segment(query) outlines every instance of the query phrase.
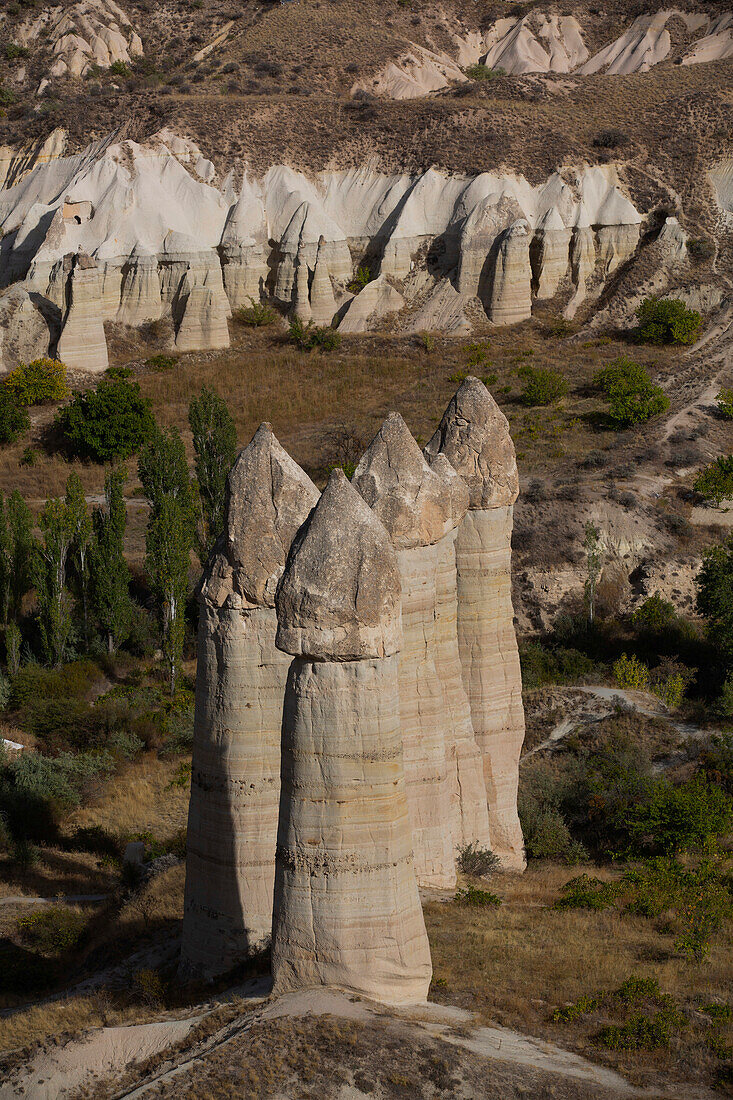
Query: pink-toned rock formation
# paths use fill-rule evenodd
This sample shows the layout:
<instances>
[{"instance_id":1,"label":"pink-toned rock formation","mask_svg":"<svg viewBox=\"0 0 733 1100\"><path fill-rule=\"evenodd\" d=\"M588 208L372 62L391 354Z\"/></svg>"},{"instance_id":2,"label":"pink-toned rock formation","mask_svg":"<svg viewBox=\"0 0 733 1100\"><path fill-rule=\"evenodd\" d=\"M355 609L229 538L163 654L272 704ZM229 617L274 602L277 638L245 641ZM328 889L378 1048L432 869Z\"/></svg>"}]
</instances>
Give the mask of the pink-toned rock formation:
<instances>
[{"instance_id":1,"label":"pink-toned rock formation","mask_svg":"<svg viewBox=\"0 0 733 1100\"><path fill-rule=\"evenodd\" d=\"M274 595L293 537L320 496L312 482L279 445L269 425L263 424L238 458L229 476L226 529L204 574L201 589L195 724L182 955L182 971L206 977L226 971L253 951L265 947L271 933L274 868L280 781L280 744L283 700L290 659L275 648L276 620Z\"/></svg>"},{"instance_id":2,"label":"pink-toned rock formation","mask_svg":"<svg viewBox=\"0 0 733 1100\"><path fill-rule=\"evenodd\" d=\"M296 537L277 594L278 646L295 657L289 674L284 705L282 779L273 922L272 966L275 992L322 984L345 988L394 1005L425 1000L431 975L429 948L417 889L404 781L396 652L401 646L400 580L395 553L384 527L339 469L335 470L313 514Z\"/></svg>"},{"instance_id":3,"label":"pink-toned rock formation","mask_svg":"<svg viewBox=\"0 0 733 1100\"><path fill-rule=\"evenodd\" d=\"M426 451L432 456L441 451L466 482L469 492L469 509L458 529L456 544L458 607L458 639L463 678L470 705L475 737L483 756L489 811L491 846L507 869L522 870L525 864L522 836L517 810L518 762L525 733L521 690L521 676L511 600L510 558L513 505L519 492L516 459L507 421L483 384L471 376L464 381L450 403Z\"/></svg>"},{"instance_id":4,"label":"pink-toned rock formation","mask_svg":"<svg viewBox=\"0 0 733 1100\"><path fill-rule=\"evenodd\" d=\"M402 588L402 618L404 641L399 657L399 688L406 789L411 820L418 884L452 888L456 880L456 839L452 830L457 816L449 771L448 743L452 740L443 688L435 663L438 645L436 630L436 586L439 543L453 527L453 503L448 483L430 468L400 414L390 413L358 464L352 482L386 528L396 550Z\"/></svg>"}]
</instances>

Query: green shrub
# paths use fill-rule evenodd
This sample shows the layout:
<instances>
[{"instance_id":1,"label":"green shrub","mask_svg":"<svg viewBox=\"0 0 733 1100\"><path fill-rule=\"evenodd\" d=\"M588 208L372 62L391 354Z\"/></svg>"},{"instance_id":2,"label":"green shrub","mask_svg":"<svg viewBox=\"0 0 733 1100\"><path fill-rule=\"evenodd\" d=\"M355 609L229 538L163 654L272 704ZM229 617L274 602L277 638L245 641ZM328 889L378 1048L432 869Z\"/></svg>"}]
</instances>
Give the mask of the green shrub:
<instances>
[{"instance_id":1,"label":"green shrub","mask_svg":"<svg viewBox=\"0 0 733 1100\"><path fill-rule=\"evenodd\" d=\"M649 668L634 655L623 654L614 662L613 671L614 679L620 688L632 690L647 690L649 683Z\"/></svg>"},{"instance_id":2,"label":"green shrub","mask_svg":"<svg viewBox=\"0 0 733 1100\"><path fill-rule=\"evenodd\" d=\"M720 506L721 500L733 497L733 454L726 456L720 456L698 474L692 487L705 498L716 506Z\"/></svg>"},{"instance_id":3,"label":"green shrub","mask_svg":"<svg viewBox=\"0 0 733 1100\"><path fill-rule=\"evenodd\" d=\"M522 827L527 858L537 860L549 860L570 865L586 862L587 854L583 845L573 839L567 823L559 809L555 806L542 804L539 800L526 792L521 792L519 800L519 814Z\"/></svg>"},{"instance_id":4,"label":"green shrub","mask_svg":"<svg viewBox=\"0 0 733 1100\"><path fill-rule=\"evenodd\" d=\"M100 783L112 774L114 763L110 753L64 753L52 758L36 752L24 752L0 767L0 799L10 833L15 838L49 842L55 839L58 821L61 815L78 806L98 789Z\"/></svg>"},{"instance_id":5,"label":"green shrub","mask_svg":"<svg viewBox=\"0 0 733 1100\"><path fill-rule=\"evenodd\" d=\"M172 370L176 365L178 361L177 357L159 353L147 359L145 362L148 367L157 372L166 372Z\"/></svg>"},{"instance_id":6,"label":"green shrub","mask_svg":"<svg viewBox=\"0 0 733 1100\"><path fill-rule=\"evenodd\" d=\"M124 62L120 60L113 62L109 69L111 75L123 78L127 78L131 76L132 72L129 66Z\"/></svg>"},{"instance_id":7,"label":"green shrub","mask_svg":"<svg viewBox=\"0 0 733 1100\"><path fill-rule=\"evenodd\" d=\"M595 374L594 382L604 393L609 403L608 416L612 426L618 430L644 422L666 410L669 406L669 399L659 386L653 385L645 368L623 355Z\"/></svg>"},{"instance_id":8,"label":"green shrub","mask_svg":"<svg viewBox=\"0 0 733 1100\"><path fill-rule=\"evenodd\" d=\"M105 377L112 379L122 380L127 379L133 376L133 372L131 368L120 366L113 366L107 368L104 372Z\"/></svg>"},{"instance_id":9,"label":"green shrub","mask_svg":"<svg viewBox=\"0 0 733 1100\"><path fill-rule=\"evenodd\" d=\"M499 869L501 861L491 850L482 848L474 841L458 849L457 867L464 874L479 877L487 875Z\"/></svg>"},{"instance_id":10,"label":"green shrub","mask_svg":"<svg viewBox=\"0 0 733 1100\"><path fill-rule=\"evenodd\" d=\"M354 277L348 285L348 289L355 294L360 293L368 283L372 281L373 277L369 266L359 266Z\"/></svg>"},{"instance_id":11,"label":"green shrub","mask_svg":"<svg viewBox=\"0 0 733 1100\"><path fill-rule=\"evenodd\" d=\"M555 901L553 908L562 910L571 909L604 910L613 907L617 898L623 887L619 882L605 882L586 874L581 875L568 881L562 888L562 897Z\"/></svg>"},{"instance_id":12,"label":"green shrub","mask_svg":"<svg viewBox=\"0 0 733 1100\"><path fill-rule=\"evenodd\" d=\"M316 347L327 352L335 349L341 344L341 336L337 331L328 326L315 326L311 320L306 326L297 316L290 321L288 340L301 350L312 350Z\"/></svg>"},{"instance_id":13,"label":"green shrub","mask_svg":"<svg viewBox=\"0 0 733 1100\"><path fill-rule=\"evenodd\" d=\"M238 323L253 327L264 327L275 323L278 318L278 314L268 303L258 301L249 296L250 305L236 310L233 315L233 319Z\"/></svg>"},{"instance_id":14,"label":"green shrub","mask_svg":"<svg viewBox=\"0 0 733 1100\"><path fill-rule=\"evenodd\" d=\"M654 634L659 634L666 630L676 618L676 612L673 604L662 597L659 592L655 592L652 596L647 598L634 612L632 616L632 623L638 631Z\"/></svg>"},{"instance_id":15,"label":"green shrub","mask_svg":"<svg viewBox=\"0 0 733 1100\"><path fill-rule=\"evenodd\" d=\"M459 890L455 895L453 900L458 903L464 905L483 908L498 907L502 904L501 899L496 895L488 891L470 885L464 889Z\"/></svg>"},{"instance_id":16,"label":"green shrub","mask_svg":"<svg viewBox=\"0 0 733 1100\"><path fill-rule=\"evenodd\" d=\"M471 80L476 81L482 81L491 80L501 76L505 75L505 70L499 67L495 68L491 68L483 64L477 64L467 67L463 70L465 75Z\"/></svg>"},{"instance_id":17,"label":"green shrub","mask_svg":"<svg viewBox=\"0 0 733 1100\"><path fill-rule=\"evenodd\" d=\"M28 49L15 43L11 42L6 44L5 49L5 55L7 60L11 61L28 56Z\"/></svg>"},{"instance_id":18,"label":"green shrub","mask_svg":"<svg viewBox=\"0 0 733 1100\"><path fill-rule=\"evenodd\" d=\"M702 1011L716 1022L723 1023L727 1023L733 1020L733 1005L726 1003L711 1002L702 1006Z\"/></svg>"},{"instance_id":19,"label":"green shrub","mask_svg":"<svg viewBox=\"0 0 733 1100\"><path fill-rule=\"evenodd\" d=\"M43 357L26 364L21 364L5 378L4 385L19 406L33 406L49 402L58 402L67 397L69 392L66 382L66 367L61 361Z\"/></svg>"},{"instance_id":20,"label":"green shrub","mask_svg":"<svg viewBox=\"0 0 733 1100\"><path fill-rule=\"evenodd\" d=\"M702 321L701 315L697 311L687 309L683 302L677 299L662 299L653 296L643 300L636 312L639 323L635 332L638 342L659 345L669 344L690 345L696 341Z\"/></svg>"},{"instance_id":21,"label":"green shrub","mask_svg":"<svg viewBox=\"0 0 733 1100\"><path fill-rule=\"evenodd\" d=\"M75 947L79 941L86 927L86 919L81 911L65 906L60 905L46 908L19 919L17 925L18 932L22 941L42 954L50 956L59 956Z\"/></svg>"},{"instance_id":22,"label":"green shrub","mask_svg":"<svg viewBox=\"0 0 733 1100\"><path fill-rule=\"evenodd\" d=\"M719 413L726 419L733 419L733 389L726 389L719 392L717 399L717 408Z\"/></svg>"},{"instance_id":23,"label":"green shrub","mask_svg":"<svg viewBox=\"0 0 733 1100\"><path fill-rule=\"evenodd\" d=\"M26 408L18 405L10 392L4 386L0 386L0 445L5 445L14 442L22 433L30 428L30 419Z\"/></svg>"},{"instance_id":24,"label":"green shrub","mask_svg":"<svg viewBox=\"0 0 733 1100\"><path fill-rule=\"evenodd\" d=\"M524 387L520 395L520 399L524 405L532 407L550 405L561 399L568 391L567 383L560 373L548 368L537 368L526 366L519 371L520 376L524 381Z\"/></svg>"},{"instance_id":25,"label":"green shrub","mask_svg":"<svg viewBox=\"0 0 733 1100\"><path fill-rule=\"evenodd\" d=\"M564 684L581 682L595 672L594 661L576 649L561 647L551 649L537 642L523 643L520 649L520 654L523 686L525 690L552 684Z\"/></svg>"},{"instance_id":26,"label":"green shrub","mask_svg":"<svg viewBox=\"0 0 733 1100\"><path fill-rule=\"evenodd\" d=\"M57 414L56 423L74 454L99 462L109 462L130 457L151 437L155 424L149 401L141 395L139 384L123 380L103 379L96 390L77 394L72 402Z\"/></svg>"},{"instance_id":27,"label":"green shrub","mask_svg":"<svg viewBox=\"0 0 733 1100\"><path fill-rule=\"evenodd\" d=\"M670 855L703 847L710 841L728 832L733 825L733 801L721 788L700 774L683 783L674 786L666 780L658 780L651 789L651 795L645 803L630 807L628 818L628 833L631 846L637 851L661 852Z\"/></svg>"},{"instance_id":28,"label":"green shrub","mask_svg":"<svg viewBox=\"0 0 733 1100\"><path fill-rule=\"evenodd\" d=\"M554 1010L551 1016L552 1021L556 1023L570 1023L589 1013L596 1011L600 1005L600 998L584 995L574 1003Z\"/></svg>"},{"instance_id":29,"label":"green shrub","mask_svg":"<svg viewBox=\"0 0 733 1100\"><path fill-rule=\"evenodd\" d=\"M625 1024L611 1024L600 1029L595 1038L599 1045L611 1050L651 1050L669 1047L675 1031L686 1026L688 1022L686 1018L677 1007L670 1003L652 1016L642 1013L634 1014Z\"/></svg>"},{"instance_id":30,"label":"green shrub","mask_svg":"<svg viewBox=\"0 0 733 1100\"><path fill-rule=\"evenodd\" d=\"M638 977L633 975L626 979L613 995L614 998L628 1005L637 1004L646 1000L657 1000L660 996L660 992L658 979L651 977Z\"/></svg>"}]
</instances>

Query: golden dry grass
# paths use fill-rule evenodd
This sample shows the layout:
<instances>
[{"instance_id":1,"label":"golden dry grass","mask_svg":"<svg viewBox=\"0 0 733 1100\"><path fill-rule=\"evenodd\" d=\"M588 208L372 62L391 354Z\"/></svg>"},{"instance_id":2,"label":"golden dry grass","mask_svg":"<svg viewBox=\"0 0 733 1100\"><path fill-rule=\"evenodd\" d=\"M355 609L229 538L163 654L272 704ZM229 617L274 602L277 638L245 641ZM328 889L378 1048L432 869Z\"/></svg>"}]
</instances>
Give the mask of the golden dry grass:
<instances>
[{"instance_id":1,"label":"golden dry grass","mask_svg":"<svg viewBox=\"0 0 733 1100\"><path fill-rule=\"evenodd\" d=\"M89 852L79 851L67 851L53 847L38 848L38 862L25 871L20 871L7 852L0 854L0 897L17 896L54 897L58 895L98 894L110 892L116 885L115 875L109 867L101 864L98 856Z\"/></svg>"},{"instance_id":2,"label":"golden dry grass","mask_svg":"<svg viewBox=\"0 0 733 1100\"><path fill-rule=\"evenodd\" d=\"M88 1029L137 1021L141 1014L141 1006L115 1007L107 991L100 991L93 994L74 996L31 1006L10 1016L0 1017L0 1052L16 1050L42 1040L67 1034L77 1035Z\"/></svg>"},{"instance_id":3,"label":"golden dry grass","mask_svg":"<svg viewBox=\"0 0 733 1100\"><path fill-rule=\"evenodd\" d=\"M186 826L189 794L187 787L169 786L181 763L180 757L173 760L162 759L152 754L146 754L116 775L107 785L101 799L75 811L66 822L65 829L72 832L77 828L98 826L116 835L151 831L155 837L168 837Z\"/></svg>"},{"instance_id":4,"label":"golden dry grass","mask_svg":"<svg viewBox=\"0 0 733 1100\"><path fill-rule=\"evenodd\" d=\"M612 911L552 910L561 886L578 873L575 869L550 865L532 865L522 877L496 877L490 886L503 900L502 908L487 910L448 903L430 903L424 907L435 973L430 998L468 1008L488 1023L495 1022L572 1046L594 1060L602 1059L641 1079L659 1074L685 1079L698 1074L709 1077L712 1058L698 1043L656 1052L618 1054L601 1050L589 1039L590 1026L582 1020L569 1025L550 1022L552 1009L577 1001L581 996L616 990L632 974L658 978L660 989L691 1006L696 1000L729 1002L733 983L733 930L730 926L714 939L710 959L704 964L690 964L673 954L674 936L661 933L653 921ZM733 1041L733 1025L719 1032L727 1043ZM611 877L606 871L594 869L591 873L600 878Z\"/></svg>"}]
</instances>

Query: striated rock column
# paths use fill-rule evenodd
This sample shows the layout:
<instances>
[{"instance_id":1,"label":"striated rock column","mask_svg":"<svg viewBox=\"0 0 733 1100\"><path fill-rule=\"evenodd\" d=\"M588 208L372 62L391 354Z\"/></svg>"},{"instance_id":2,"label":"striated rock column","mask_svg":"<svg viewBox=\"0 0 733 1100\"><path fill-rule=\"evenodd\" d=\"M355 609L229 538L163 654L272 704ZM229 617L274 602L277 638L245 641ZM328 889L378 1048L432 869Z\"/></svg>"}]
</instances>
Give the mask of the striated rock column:
<instances>
[{"instance_id":1,"label":"striated rock column","mask_svg":"<svg viewBox=\"0 0 733 1100\"><path fill-rule=\"evenodd\" d=\"M194 746L188 832L187 869L181 968L187 974L208 977L225 971L268 943L271 932L273 884L279 795L282 710L289 659L275 648L276 620L273 598L293 536L318 500L318 490L276 440L269 425L263 424L238 458L229 476L226 529L204 573L201 589Z\"/></svg>"},{"instance_id":2,"label":"striated rock column","mask_svg":"<svg viewBox=\"0 0 733 1100\"><path fill-rule=\"evenodd\" d=\"M497 325L513 324L531 317L531 270L529 252L529 227L527 222L521 219L512 224L501 236L497 251L488 315L490 320Z\"/></svg>"},{"instance_id":3,"label":"striated rock column","mask_svg":"<svg viewBox=\"0 0 733 1100\"><path fill-rule=\"evenodd\" d=\"M442 684L436 668L436 585L439 543L452 527L452 501L448 483L430 468L400 414L390 413L358 464L352 482L386 528L396 550L402 588L402 618L404 641L399 657L399 687L406 790L411 822L418 884L449 888L456 885L456 837L452 831L458 811L450 796L455 790L450 778L447 746L452 740Z\"/></svg>"},{"instance_id":4,"label":"striated rock column","mask_svg":"<svg viewBox=\"0 0 733 1100\"><path fill-rule=\"evenodd\" d=\"M72 369L100 373L108 368L108 354L102 316L99 271L94 261L86 254L80 253L74 258L72 272L68 284L69 302L57 348L57 357Z\"/></svg>"},{"instance_id":5,"label":"striated rock column","mask_svg":"<svg viewBox=\"0 0 733 1100\"><path fill-rule=\"evenodd\" d=\"M272 963L275 992L316 985L334 985L392 1004L425 1001L431 975L429 948L417 889L403 773L396 653L401 643L399 570L386 530L340 471L335 470L313 514L295 539L277 595L278 646L294 656L286 688L282 748L282 781L274 901Z\"/></svg>"},{"instance_id":6,"label":"striated rock column","mask_svg":"<svg viewBox=\"0 0 733 1100\"><path fill-rule=\"evenodd\" d=\"M464 684L470 705L475 738L483 756L492 848L507 869L522 870L525 864L522 836L517 810L518 766L524 735L524 720L521 691L521 675L512 609L510 566L513 505L519 492L515 454L506 419L484 386L477 378L466 378L451 401L427 450L431 456L441 451L466 482L469 492L469 510L457 531L456 548L458 607L458 640Z\"/></svg>"},{"instance_id":7,"label":"striated rock column","mask_svg":"<svg viewBox=\"0 0 733 1100\"><path fill-rule=\"evenodd\" d=\"M435 664L442 686L448 717L448 739L446 748L452 804L454 808L454 840L458 848L472 844L484 849L491 849L487 793L481 754L474 735L470 706L463 682L458 643L457 623L458 601L457 595L456 542L457 529L467 513L469 498L467 486L442 453L431 460L431 468L447 481L451 494L454 528L436 544L437 554L435 611Z\"/></svg>"}]
</instances>

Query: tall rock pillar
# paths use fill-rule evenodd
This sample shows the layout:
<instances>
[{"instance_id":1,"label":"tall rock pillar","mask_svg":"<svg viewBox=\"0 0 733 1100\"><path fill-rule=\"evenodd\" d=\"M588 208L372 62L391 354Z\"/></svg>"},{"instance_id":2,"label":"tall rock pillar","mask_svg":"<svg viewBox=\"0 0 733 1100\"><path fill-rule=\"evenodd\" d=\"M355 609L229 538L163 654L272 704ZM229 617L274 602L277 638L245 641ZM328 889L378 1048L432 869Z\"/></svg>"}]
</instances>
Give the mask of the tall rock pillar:
<instances>
[{"instance_id":1,"label":"tall rock pillar","mask_svg":"<svg viewBox=\"0 0 733 1100\"><path fill-rule=\"evenodd\" d=\"M400 414L390 413L358 464L352 482L386 528L396 550L402 589L402 618L404 641L398 660L400 704L406 789L411 821L418 883L450 889L456 885L456 837L453 832L458 810L451 800L454 786L449 775L449 743L452 739L442 684L437 672L436 599L438 544L452 527L452 502L448 484L430 468Z\"/></svg>"},{"instance_id":2,"label":"tall rock pillar","mask_svg":"<svg viewBox=\"0 0 733 1100\"><path fill-rule=\"evenodd\" d=\"M524 731L520 665L513 621L510 566L513 505L518 493L518 478L514 448L506 419L480 380L470 377L465 380L449 404L438 429L426 448L430 456L442 452L468 485L470 507L458 529L456 547L458 611L457 632L463 679L469 701L476 740L483 756L492 847L506 869L523 870L525 863L522 835L517 810L518 766Z\"/></svg>"},{"instance_id":3,"label":"tall rock pillar","mask_svg":"<svg viewBox=\"0 0 733 1100\"><path fill-rule=\"evenodd\" d=\"M273 598L293 537L318 499L318 489L280 446L269 425L263 424L238 458L229 476L226 529L205 571L201 587L194 741L182 950L182 972L206 978L225 971L268 943L270 937L280 778L280 745L283 699L290 660L275 647L276 617Z\"/></svg>"},{"instance_id":4,"label":"tall rock pillar","mask_svg":"<svg viewBox=\"0 0 733 1100\"><path fill-rule=\"evenodd\" d=\"M435 663L442 687L448 716L449 739L446 745L452 804L454 808L454 841L459 849L471 844L484 850L491 848L487 793L482 756L474 735L470 706L463 682L458 642L457 623L458 606L457 587L456 545L457 530L467 513L469 496L466 484L442 453L431 460L432 470L446 480L451 495L453 528L436 544L437 554L435 621L436 648Z\"/></svg>"},{"instance_id":5,"label":"tall rock pillar","mask_svg":"<svg viewBox=\"0 0 733 1100\"><path fill-rule=\"evenodd\" d=\"M401 644L400 581L395 554L385 529L339 469L335 471L312 515L295 539L277 595L278 646L294 656L286 687L282 747L282 781L276 867L272 959L275 992L316 985L334 985L394 1004L425 1001L431 974L429 950L415 876L403 770L396 654Z\"/></svg>"}]
</instances>

